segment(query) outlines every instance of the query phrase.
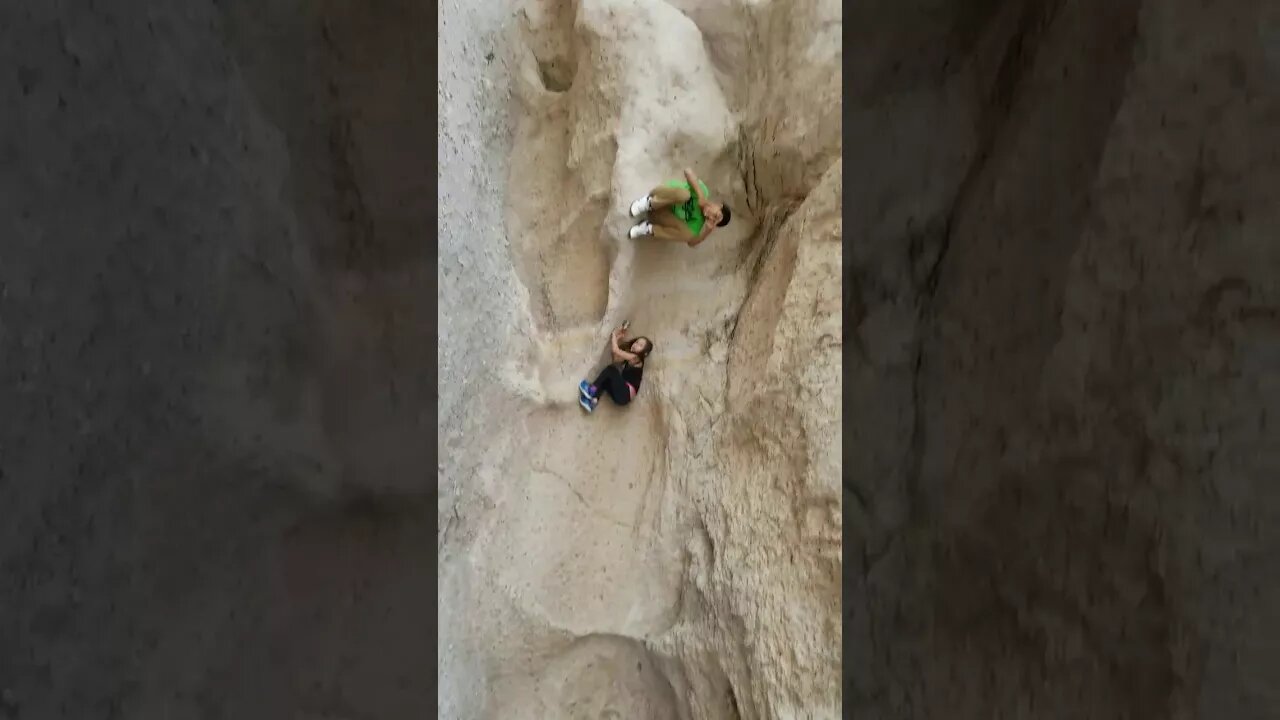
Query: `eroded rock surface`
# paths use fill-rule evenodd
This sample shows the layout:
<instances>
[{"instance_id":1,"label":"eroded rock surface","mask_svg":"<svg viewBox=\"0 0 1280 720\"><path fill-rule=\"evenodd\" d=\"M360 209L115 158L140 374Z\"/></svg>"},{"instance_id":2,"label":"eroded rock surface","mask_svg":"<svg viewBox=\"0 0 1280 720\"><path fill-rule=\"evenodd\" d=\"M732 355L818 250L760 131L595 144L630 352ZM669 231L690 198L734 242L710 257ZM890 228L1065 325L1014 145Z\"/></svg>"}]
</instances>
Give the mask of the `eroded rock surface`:
<instances>
[{"instance_id":1,"label":"eroded rock surface","mask_svg":"<svg viewBox=\"0 0 1280 720\"><path fill-rule=\"evenodd\" d=\"M841 291L840 4L832 2L683 2L557 1L520 3L512 28L517 103L507 191L507 249L523 288L528 331L511 339L502 388L522 400L479 447L493 448L489 463L472 475L446 477L459 517L442 546L445 610L463 626L449 635L454 652L441 660L447 707L459 717L539 717L830 718L839 717ZM733 210L733 223L697 248L626 239L629 201L691 165ZM621 411L606 403L587 417L576 404L576 383L603 361L608 331L624 319L657 344L638 401Z\"/></svg>"}]
</instances>

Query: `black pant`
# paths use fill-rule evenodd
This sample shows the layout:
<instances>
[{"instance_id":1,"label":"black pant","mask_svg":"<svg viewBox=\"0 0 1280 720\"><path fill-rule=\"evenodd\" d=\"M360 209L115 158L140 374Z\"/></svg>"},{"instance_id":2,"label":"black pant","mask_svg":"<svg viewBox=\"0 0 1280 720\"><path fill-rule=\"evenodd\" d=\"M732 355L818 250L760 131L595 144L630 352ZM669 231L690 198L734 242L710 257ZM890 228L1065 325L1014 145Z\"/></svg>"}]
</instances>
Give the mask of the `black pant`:
<instances>
[{"instance_id":1,"label":"black pant","mask_svg":"<svg viewBox=\"0 0 1280 720\"><path fill-rule=\"evenodd\" d=\"M606 394L612 399L615 404L620 406L628 404L631 399L630 390L617 366L609 365L604 368L593 383L597 397Z\"/></svg>"}]
</instances>

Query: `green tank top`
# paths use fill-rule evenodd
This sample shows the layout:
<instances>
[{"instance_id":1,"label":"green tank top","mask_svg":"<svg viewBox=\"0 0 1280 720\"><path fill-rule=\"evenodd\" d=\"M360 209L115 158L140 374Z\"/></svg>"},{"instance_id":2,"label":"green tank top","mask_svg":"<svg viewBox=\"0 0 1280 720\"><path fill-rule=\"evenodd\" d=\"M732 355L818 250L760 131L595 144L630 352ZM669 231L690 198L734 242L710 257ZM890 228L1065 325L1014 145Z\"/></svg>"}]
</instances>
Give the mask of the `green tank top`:
<instances>
[{"instance_id":1,"label":"green tank top","mask_svg":"<svg viewBox=\"0 0 1280 720\"><path fill-rule=\"evenodd\" d=\"M693 192L691 186L685 179L669 180L664 184L668 187L683 189L690 192L690 199L683 204L670 207L673 214L682 221L696 235L700 233L705 223L705 218L699 203L698 195ZM706 184L699 179L699 185L707 199L711 200L711 194Z\"/></svg>"}]
</instances>

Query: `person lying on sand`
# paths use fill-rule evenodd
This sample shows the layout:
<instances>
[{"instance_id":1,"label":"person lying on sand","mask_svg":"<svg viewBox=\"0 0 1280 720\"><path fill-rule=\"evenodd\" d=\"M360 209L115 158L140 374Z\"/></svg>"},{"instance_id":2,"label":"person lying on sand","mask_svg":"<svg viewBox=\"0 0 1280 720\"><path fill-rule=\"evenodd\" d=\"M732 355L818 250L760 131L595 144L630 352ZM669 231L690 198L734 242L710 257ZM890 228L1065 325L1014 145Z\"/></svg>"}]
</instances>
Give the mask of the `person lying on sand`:
<instances>
[{"instance_id":1,"label":"person lying on sand","mask_svg":"<svg viewBox=\"0 0 1280 720\"><path fill-rule=\"evenodd\" d=\"M629 324L625 323L611 334L611 353L613 362L602 370L592 384L584 380L579 384L581 406L589 413L596 407L602 394L607 394L617 406L625 406L636 396L642 380L644 361L653 349L653 343L648 338L639 337L629 340L624 340Z\"/></svg>"},{"instance_id":2,"label":"person lying on sand","mask_svg":"<svg viewBox=\"0 0 1280 720\"><path fill-rule=\"evenodd\" d=\"M726 226L730 221L731 213L727 205L709 200L710 192L705 184L695 176L691 169L685 168L683 180L671 180L651 190L649 194L630 205L630 214L633 218L648 213L648 219L632 227L629 234L632 239L645 236L652 236L659 240L684 242L691 248L703 242L718 227Z\"/></svg>"}]
</instances>

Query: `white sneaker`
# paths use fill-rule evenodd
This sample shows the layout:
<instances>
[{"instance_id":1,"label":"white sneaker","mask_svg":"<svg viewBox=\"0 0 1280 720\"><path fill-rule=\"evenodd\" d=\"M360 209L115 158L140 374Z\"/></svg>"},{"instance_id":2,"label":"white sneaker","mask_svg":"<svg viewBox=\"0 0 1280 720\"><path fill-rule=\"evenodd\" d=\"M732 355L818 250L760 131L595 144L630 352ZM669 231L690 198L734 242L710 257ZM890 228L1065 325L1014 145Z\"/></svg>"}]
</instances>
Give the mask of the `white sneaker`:
<instances>
[{"instance_id":1,"label":"white sneaker","mask_svg":"<svg viewBox=\"0 0 1280 720\"><path fill-rule=\"evenodd\" d=\"M629 232L629 236L631 239L635 239L639 237L652 235L653 231L653 227L651 223L647 222L642 222L632 227Z\"/></svg>"},{"instance_id":2,"label":"white sneaker","mask_svg":"<svg viewBox=\"0 0 1280 720\"><path fill-rule=\"evenodd\" d=\"M633 217L637 217L649 211L651 207L650 202L650 196L648 195L632 203L630 207L630 215Z\"/></svg>"}]
</instances>

